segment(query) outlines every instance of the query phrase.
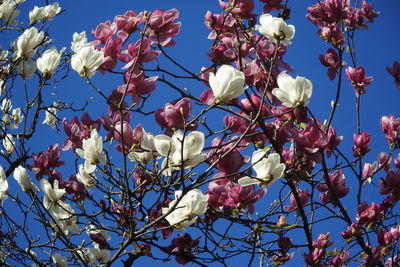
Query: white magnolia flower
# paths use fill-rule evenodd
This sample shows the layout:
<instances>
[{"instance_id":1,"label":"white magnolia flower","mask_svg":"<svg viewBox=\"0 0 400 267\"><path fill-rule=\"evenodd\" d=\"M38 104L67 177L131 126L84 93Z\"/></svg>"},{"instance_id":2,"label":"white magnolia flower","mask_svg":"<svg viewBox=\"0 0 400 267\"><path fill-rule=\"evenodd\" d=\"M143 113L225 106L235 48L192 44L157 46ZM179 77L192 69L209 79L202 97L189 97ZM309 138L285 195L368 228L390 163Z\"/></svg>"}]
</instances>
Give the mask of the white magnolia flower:
<instances>
[{"instance_id":1,"label":"white magnolia flower","mask_svg":"<svg viewBox=\"0 0 400 267\"><path fill-rule=\"evenodd\" d=\"M28 193L26 192L30 192L33 188L36 192L37 189L35 185L32 182L29 176L29 175L24 167L20 165L13 171L14 178L18 183L21 187L23 192Z\"/></svg>"},{"instance_id":2,"label":"white magnolia flower","mask_svg":"<svg viewBox=\"0 0 400 267\"><path fill-rule=\"evenodd\" d=\"M50 126L54 129L56 127L57 117L56 118L57 112L57 108L54 106L57 106L57 103L54 102L52 107L47 108L45 114L45 119L42 123L42 124L46 124Z\"/></svg>"},{"instance_id":3,"label":"white magnolia flower","mask_svg":"<svg viewBox=\"0 0 400 267\"><path fill-rule=\"evenodd\" d=\"M37 28L33 27L29 28L30 29L25 30L23 34L19 36L16 42L16 52L17 58L21 58L28 59L32 57L36 52L37 47L45 40L45 35L43 32L39 32Z\"/></svg>"},{"instance_id":4,"label":"white magnolia flower","mask_svg":"<svg viewBox=\"0 0 400 267\"><path fill-rule=\"evenodd\" d=\"M45 195L44 196L43 203L45 208L48 209L52 208L52 210L59 199L66 193L66 189L60 189L59 186L59 182L56 178L53 183L53 188L50 183L50 182L42 178L40 182L42 190L43 191Z\"/></svg>"},{"instance_id":5,"label":"white magnolia flower","mask_svg":"<svg viewBox=\"0 0 400 267\"><path fill-rule=\"evenodd\" d=\"M29 12L30 26L34 25L37 22L41 20L50 20L55 16L61 12L61 6L60 8L58 2L53 3L53 4L42 7L33 6L35 7Z\"/></svg>"},{"instance_id":6,"label":"white magnolia flower","mask_svg":"<svg viewBox=\"0 0 400 267\"><path fill-rule=\"evenodd\" d=\"M71 50L75 52L73 53L78 53L81 47L85 46L88 42L88 40L86 36L86 32L84 31L80 33L79 34L75 32L73 35L73 40L71 43Z\"/></svg>"},{"instance_id":7,"label":"white magnolia flower","mask_svg":"<svg viewBox=\"0 0 400 267\"><path fill-rule=\"evenodd\" d=\"M4 170L2 166L0 166L0 202L3 202L7 197L8 187L8 183L6 175Z\"/></svg>"},{"instance_id":8,"label":"white magnolia flower","mask_svg":"<svg viewBox=\"0 0 400 267\"><path fill-rule=\"evenodd\" d=\"M104 264L108 262L110 258L110 254L108 250L104 249L94 248L89 248L88 250L87 248L86 256L89 258L90 262L91 263L97 266L98 266L98 262L102 264Z\"/></svg>"},{"instance_id":9,"label":"white magnolia flower","mask_svg":"<svg viewBox=\"0 0 400 267\"><path fill-rule=\"evenodd\" d=\"M209 74L209 83L215 97L219 101L226 103L235 98L243 94L246 88L245 86L245 78L244 73L238 70L230 65L222 65L217 71L215 75L212 73Z\"/></svg>"},{"instance_id":10,"label":"white magnolia flower","mask_svg":"<svg viewBox=\"0 0 400 267\"><path fill-rule=\"evenodd\" d=\"M162 208L162 214L168 214L165 218L169 223L171 225L178 229L192 225L196 220L198 216L205 213L207 209L208 203L208 195L203 195L201 191L197 189L193 189L188 192L184 195L175 208L169 213L172 208L175 204L182 194L182 191L179 190L175 192L175 199L170 203L168 208Z\"/></svg>"},{"instance_id":11,"label":"white magnolia flower","mask_svg":"<svg viewBox=\"0 0 400 267\"><path fill-rule=\"evenodd\" d=\"M5 100L4 98L0 107L1 111L3 111L3 113L8 113L12 108L12 104L11 99L9 99L5 98Z\"/></svg>"},{"instance_id":12,"label":"white magnolia flower","mask_svg":"<svg viewBox=\"0 0 400 267\"><path fill-rule=\"evenodd\" d=\"M16 26L18 23L15 18L19 15L20 11L16 9L16 4L14 0L4 0L0 6L0 19L1 19L6 22L6 25Z\"/></svg>"},{"instance_id":13,"label":"white magnolia flower","mask_svg":"<svg viewBox=\"0 0 400 267\"><path fill-rule=\"evenodd\" d=\"M261 149L253 152L252 161L252 167L256 173L256 178L246 177L241 178L237 181L240 185L245 186L253 184L258 184L265 187L271 186L274 183L282 176L286 167L284 163L280 163L280 157L278 153L273 153L267 156L265 151Z\"/></svg>"},{"instance_id":14,"label":"white magnolia flower","mask_svg":"<svg viewBox=\"0 0 400 267\"><path fill-rule=\"evenodd\" d=\"M99 162L104 165L106 164L106 158L103 152L103 143L102 138L98 133L96 129L93 129L91 132L90 138L83 140L82 147L84 149L76 149L76 153L81 157L85 159L85 163L84 166L86 173L90 173L94 172L97 163L99 163Z\"/></svg>"},{"instance_id":15,"label":"white magnolia flower","mask_svg":"<svg viewBox=\"0 0 400 267\"><path fill-rule=\"evenodd\" d=\"M260 16L260 25L256 25L256 30L261 34L268 38L273 42L278 42L278 41L290 44L295 34L295 27L292 25L287 25L285 21L281 18L275 17L269 14L264 14Z\"/></svg>"},{"instance_id":16,"label":"white magnolia flower","mask_svg":"<svg viewBox=\"0 0 400 267\"><path fill-rule=\"evenodd\" d=\"M166 135L158 135L154 137L154 144L155 148L159 154L166 157L163 162L163 166L165 167L169 165L168 167L174 169L179 169L183 165L184 168L191 168L197 165L206 159L206 155L200 154L204 147L205 138L203 133L198 131L193 131L186 136L185 137L181 131L177 131L173 134L172 138Z\"/></svg>"},{"instance_id":17,"label":"white magnolia flower","mask_svg":"<svg viewBox=\"0 0 400 267\"><path fill-rule=\"evenodd\" d=\"M81 163L79 166L79 171L77 175L76 176L78 181L85 185L87 187L92 187L94 184L97 178L95 174L86 172L86 171L83 165Z\"/></svg>"},{"instance_id":18,"label":"white magnolia flower","mask_svg":"<svg viewBox=\"0 0 400 267\"><path fill-rule=\"evenodd\" d=\"M87 44L80 48L78 52L73 55L71 59L71 65L74 70L78 72L79 75L87 78L91 78L95 73L95 72L100 66L103 62L104 56L103 52L95 49L92 44Z\"/></svg>"},{"instance_id":19,"label":"white magnolia flower","mask_svg":"<svg viewBox=\"0 0 400 267\"><path fill-rule=\"evenodd\" d=\"M51 209L53 217L57 223L57 225L62 231L65 235L69 235L70 231L72 231L76 233L80 232L79 228L76 223L77 217L74 210L72 209L71 205L67 203L62 201L59 201L55 203L55 204Z\"/></svg>"},{"instance_id":20,"label":"white magnolia flower","mask_svg":"<svg viewBox=\"0 0 400 267\"><path fill-rule=\"evenodd\" d=\"M144 151L134 151L132 152L128 155L130 159L134 161L138 161L144 164L146 164L150 161L157 158L159 155L154 144L154 135L151 133L147 133L143 128L143 139L140 145L140 148Z\"/></svg>"},{"instance_id":21,"label":"white magnolia flower","mask_svg":"<svg viewBox=\"0 0 400 267\"><path fill-rule=\"evenodd\" d=\"M284 106L288 107L305 106L309 104L312 93L313 87L312 83L307 78L298 76L294 79L286 73L283 72L278 75L277 79L277 83L279 87L272 90L272 94L280 100Z\"/></svg>"},{"instance_id":22,"label":"white magnolia flower","mask_svg":"<svg viewBox=\"0 0 400 267\"><path fill-rule=\"evenodd\" d=\"M22 121L24 117L21 113L22 111L20 107L19 108L13 109L12 113L12 117L14 122L12 126L13 129L17 129L19 126L19 125Z\"/></svg>"},{"instance_id":23,"label":"white magnolia flower","mask_svg":"<svg viewBox=\"0 0 400 267\"><path fill-rule=\"evenodd\" d=\"M46 50L40 58L38 58L36 62L38 70L42 72L45 79L49 79L53 74L55 70L58 66L62 55L65 49L66 48L62 48L58 54L56 47L51 47L50 49Z\"/></svg>"},{"instance_id":24,"label":"white magnolia flower","mask_svg":"<svg viewBox=\"0 0 400 267\"><path fill-rule=\"evenodd\" d=\"M26 60L26 61L21 62L18 67L19 67L18 72L24 79L28 79L32 77L37 68L36 63L36 62L30 60Z\"/></svg>"},{"instance_id":25,"label":"white magnolia flower","mask_svg":"<svg viewBox=\"0 0 400 267\"><path fill-rule=\"evenodd\" d=\"M15 142L13 136L10 134L6 134L5 138L3 140L3 147L6 149L3 151L2 152L9 157L12 155L15 149Z\"/></svg>"},{"instance_id":26,"label":"white magnolia flower","mask_svg":"<svg viewBox=\"0 0 400 267\"><path fill-rule=\"evenodd\" d=\"M90 226L86 231L88 235L100 235L107 241L111 240L111 236L109 235L108 235L107 231L103 229L99 229L94 225L90 225ZM95 247L98 248L98 244L96 243L95 242Z\"/></svg>"},{"instance_id":27,"label":"white magnolia flower","mask_svg":"<svg viewBox=\"0 0 400 267\"><path fill-rule=\"evenodd\" d=\"M52 259L56 266L57 267L68 267L68 261L67 257L64 256L58 253L54 255L52 255Z\"/></svg>"}]
</instances>

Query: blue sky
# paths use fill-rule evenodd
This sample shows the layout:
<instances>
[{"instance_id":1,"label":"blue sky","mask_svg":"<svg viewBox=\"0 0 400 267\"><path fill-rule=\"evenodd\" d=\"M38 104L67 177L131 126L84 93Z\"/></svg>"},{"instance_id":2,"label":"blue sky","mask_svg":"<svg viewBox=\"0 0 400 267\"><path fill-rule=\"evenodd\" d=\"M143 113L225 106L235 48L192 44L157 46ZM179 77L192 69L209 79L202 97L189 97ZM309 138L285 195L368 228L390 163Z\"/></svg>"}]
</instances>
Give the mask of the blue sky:
<instances>
[{"instance_id":1,"label":"blue sky","mask_svg":"<svg viewBox=\"0 0 400 267\"><path fill-rule=\"evenodd\" d=\"M60 5L65 11L49 24L50 35L58 49L64 46L68 49L74 32L87 31L89 40L94 40L89 33L101 22L110 20L130 9L140 12L144 10L151 11L158 8L165 9L177 8L180 12L181 32L175 39L176 46L166 49L168 53L193 72L199 71L201 67L211 65L206 55L213 41L207 39L208 31L204 24L204 16L207 10L218 13L221 11L217 1L186 1L180 0L160 1L109 1L99 0L73 1L60 1ZM400 92L396 90L392 77L386 72L385 67L391 65L394 60L400 60L399 45L400 41L398 12L400 8L400 2L395 0L371 1L380 15L368 30L356 32L357 62L365 68L367 75L375 78L374 82L366 88L367 94L362 96L361 119L362 130L372 134L372 150L366 159L372 162L380 151L387 151L387 143L379 127L379 120L382 115L394 114L399 117L398 101ZM306 8L316 1L292 1L288 3L292 11L291 19L287 22L296 26L296 35L284 58L295 70L294 75L304 76L313 82L314 88L310 109L322 121L328 117L330 104L335 94L336 83L329 81L326 75L326 68L319 63L318 56L325 53L329 46L316 35L317 28L305 18ZM84 101L94 95L95 99L87 107L92 118L107 113L107 108L86 82L71 70L68 81L58 84L56 90L61 99L72 101L79 107ZM341 100L333 125L340 135L344 135L345 139L341 146L346 153L351 153L352 135L356 130L354 104L355 100L354 91L350 84L344 78ZM57 142L61 144L66 137L63 133L58 135L50 127L44 126L32 142L33 151L40 151ZM179 96L173 94L161 84L150 98L148 111L158 108ZM98 72L92 81L108 96L114 88L122 83L121 78L114 75L101 76ZM148 129L158 134L162 132L151 118L134 117L131 122L134 127L139 121ZM187 87L198 95L207 88L203 84L178 81L179 85ZM28 0L22 7L21 21L34 4ZM256 13L260 14L262 4L256 0ZM63 161L72 157L72 152L63 153ZM76 114L66 113L59 115L71 118ZM222 128L222 124L216 116L215 125ZM268 198L273 200L274 190L270 190ZM35 1L36 5L45 5L44 1ZM55 98L50 96L48 103L52 103ZM346 55L345 61L350 62L350 57ZM168 68L169 62L161 61ZM82 113L75 113L80 117Z\"/></svg>"}]
</instances>

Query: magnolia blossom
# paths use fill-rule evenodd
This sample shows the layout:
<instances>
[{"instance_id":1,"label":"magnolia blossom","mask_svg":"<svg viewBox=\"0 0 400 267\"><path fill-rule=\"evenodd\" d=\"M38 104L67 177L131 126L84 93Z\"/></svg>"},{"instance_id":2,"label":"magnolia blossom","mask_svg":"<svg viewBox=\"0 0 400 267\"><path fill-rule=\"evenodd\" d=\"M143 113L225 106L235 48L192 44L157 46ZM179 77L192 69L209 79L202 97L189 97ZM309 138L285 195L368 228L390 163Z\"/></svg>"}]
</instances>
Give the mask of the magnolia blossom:
<instances>
[{"instance_id":1,"label":"magnolia blossom","mask_svg":"<svg viewBox=\"0 0 400 267\"><path fill-rule=\"evenodd\" d=\"M89 263L96 264L94 265L98 266L97 262L104 264L108 262L110 257L110 255L109 251L105 249L94 248L91 248L87 249L85 257L86 256L87 256L89 260Z\"/></svg>"},{"instance_id":2,"label":"magnolia blossom","mask_svg":"<svg viewBox=\"0 0 400 267\"><path fill-rule=\"evenodd\" d=\"M54 204L66 193L66 190L64 189L59 188L59 180L55 179L52 186L49 181L45 180L46 179L41 179L40 182L42 190L43 191L45 195L43 201L44 207L47 209L54 208Z\"/></svg>"},{"instance_id":3,"label":"magnolia blossom","mask_svg":"<svg viewBox=\"0 0 400 267\"><path fill-rule=\"evenodd\" d=\"M84 166L85 170L87 173L91 173L95 170L97 162L98 163L102 163L103 165L106 164L106 160L105 156L103 152L103 143L102 138L98 133L96 129L93 129L91 132L90 138L83 140L82 145L82 149L76 149L76 152L78 155L86 160Z\"/></svg>"},{"instance_id":4,"label":"magnolia blossom","mask_svg":"<svg viewBox=\"0 0 400 267\"><path fill-rule=\"evenodd\" d=\"M84 31L80 33L79 34L75 32L73 35L73 40L71 43L71 50L75 52L73 53L78 53L81 47L85 46L88 42L87 36L85 31Z\"/></svg>"},{"instance_id":5,"label":"magnolia blossom","mask_svg":"<svg viewBox=\"0 0 400 267\"><path fill-rule=\"evenodd\" d=\"M19 125L22 121L24 117L25 116L21 115L22 110L19 106L19 108L13 109L12 112L12 117L14 122L12 126L11 124L11 128L16 129L20 126Z\"/></svg>"},{"instance_id":6,"label":"magnolia blossom","mask_svg":"<svg viewBox=\"0 0 400 267\"><path fill-rule=\"evenodd\" d=\"M151 133L147 133L143 128L143 139L140 144L140 150L136 150L130 153L128 156L131 160L138 161L144 164L147 164L150 160L155 159L159 156L159 155L154 144L154 135Z\"/></svg>"},{"instance_id":7,"label":"magnolia blossom","mask_svg":"<svg viewBox=\"0 0 400 267\"><path fill-rule=\"evenodd\" d=\"M193 189L183 196L179 201L176 207L174 207L176 203L181 196L183 192L179 190L175 192L175 199L170 203L168 208L162 208L162 214L166 214L169 213L165 218L169 223L171 225L178 229L181 228L192 225L196 220L198 215L204 214L207 209L208 203L208 195L203 195L201 191L197 189Z\"/></svg>"},{"instance_id":8,"label":"magnolia blossom","mask_svg":"<svg viewBox=\"0 0 400 267\"><path fill-rule=\"evenodd\" d=\"M158 153L163 156L167 157L163 162L163 166L166 166L168 162L170 168L175 169L179 169L182 165L186 168L191 168L197 165L201 162L205 160L206 156L201 154L204 146L205 137L203 133L198 131L193 131L186 136L185 137L181 131L178 131L173 134L172 138L166 135L157 135L154 139L154 145Z\"/></svg>"},{"instance_id":9,"label":"magnolia blossom","mask_svg":"<svg viewBox=\"0 0 400 267\"><path fill-rule=\"evenodd\" d=\"M2 152L6 155L10 157L13 153L15 149L15 142L13 136L10 134L6 134L5 138L3 140L3 146L5 149L5 151L2 150Z\"/></svg>"},{"instance_id":10,"label":"magnolia blossom","mask_svg":"<svg viewBox=\"0 0 400 267\"><path fill-rule=\"evenodd\" d=\"M37 59L36 63L38 70L42 72L45 79L49 79L53 74L55 70L59 64L61 57L65 49L65 47L61 49L59 53L58 53L56 48L55 47L51 47L51 48L45 51L41 57Z\"/></svg>"},{"instance_id":11,"label":"magnolia blossom","mask_svg":"<svg viewBox=\"0 0 400 267\"><path fill-rule=\"evenodd\" d=\"M287 25L285 21L281 18L274 17L269 14L264 14L260 16L260 25L256 25L256 30L261 34L267 37L273 42L282 42L290 44L295 34L295 27L292 25Z\"/></svg>"},{"instance_id":12,"label":"magnolia blossom","mask_svg":"<svg viewBox=\"0 0 400 267\"><path fill-rule=\"evenodd\" d=\"M291 76L284 72L283 72L278 75L277 79L277 83L279 87L272 90L272 94L280 100L284 106L288 107L305 106L309 104L312 93L313 87L311 81L310 81L304 77L297 76L294 80Z\"/></svg>"},{"instance_id":13,"label":"magnolia blossom","mask_svg":"<svg viewBox=\"0 0 400 267\"><path fill-rule=\"evenodd\" d=\"M96 70L100 67L104 60L104 55L102 51L97 50L90 44L86 44L79 49L71 58L71 65L74 70L78 72L79 75L83 77L90 78L94 75Z\"/></svg>"},{"instance_id":14,"label":"magnolia blossom","mask_svg":"<svg viewBox=\"0 0 400 267\"><path fill-rule=\"evenodd\" d=\"M18 74L20 74L24 79L28 79L32 77L37 68L36 62L29 59L22 62L18 65Z\"/></svg>"},{"instance_id":15,"label":"magnolia blossom","mask_svg":"<svg viewBox=\"0 0 400 267\"><path fill-rule=\"evenodd\" d=\"M59 7L58 1L54 3L43 7L39 7L35 6L34 7L29 13L30 24L31 26L35 24L37 22L41 20L50 20L55 16L61 12L61 7Z\"/></svg>"},{"instance_id":16,"label":"magnolia blossom","mask_svg":"<svg viewBox=\"0 0 400 267\"><path fill-rule=\"evenodd\" d=\"M243 94L246 88L244 86L245 82L245 78L244 73L238 70L230 65L223 65L217 70L216 74L212 73L209 74L209 83L214 95L215 99L221 102L226 103L235 98Z\"/></svg>"},{"instance_id":17,"label":"magnolia blossom","mask_svg":"<svg viewBox=\"0 0 400 267\"><path fill-rule=\"evenodd\" d=\"M33 189L37 190L36 186L33 184L29 176L29 175L24 167L20 165L15 169L13 174L15 179L21 187L23 192L27 193L31 191Z\"/></svg>"},{"instance_id":18,"label":"magnolia blossom","mask_svg":"<svg viewBox=\"0 0 400 267\"><path fill-rule=\"evenodd\" d=\"M55 107L53 107L57 105L57 103L53 103L54 106L50 107L47 110L46 108L45 119L42 123L42 124L46 124L50 126L54 129L56 125L57 119L56 114L57 116L57 108Z\"/></svg>"},{"instance_id":19,"label":"magnolia blossom","mask_svg":"<svg viewBox=\"0 0 400 267\"><path fill-rule=\"evenodd\" d=\"M0 19L2 19L9 25L14 26L16 26L18 23L15 18L19 15L20 11L16 9L16 4L22 3L22 1L7 0L3 0L0 6Z\"/></svg>"},{"instance_id":20,"label":"magnolia blossom","mask_svg":"<svg viewBox=\"0 0 400 267\"><path fill-rule=\"evenodd\" d=\"M74 210L72 209L71 205L62 201L57 201L51 209L53 217L58 225L54 227L58 230L57 227L66 235L69 235L69 232L72 231L76 233L80 232L79 228L76 223L77 217ZM57 181L59 180L55 180L55 182Z\"/></svg>"},{"instance_id":21,"label":"magnolia blossom","mask_svg":"<svg viewBox=\"0 0 400 267\"><path fill-rule=\"evenodd\" d=\"M37 28L33 27L29 28L30 29L25 30L23 34L19 36L16 42L16 52L17 58L22 58L27 59L32 57L36 52L37 47L45 40L45 35L43 32L39 32Z\"/></svg>"},{"instance_id":22,"label":"magnolia blossom","mask_svg":"<svg viewBox=\"0 0 400 267\"><path fill-rule=\"evenodd\" d=\"M237 181L240 185L245 186L253 184L258 184L266 187L270 186L278 180L283 174L286 167L284 163L280 163L280 157L278 153L273 153L267 156L265 151L261 149L253 152L252 161L252 166L256 173L256 178L246 177L241 178Z\"/></svg>"},{"instance_id":23,"label":"magnolia blossom","mask_svg":"<svg viewBox=\"0 0 400 267\"><path fill-rule=\"evenodd\" d=\"M66 257L62 255L57 253L58 254L52 255L52 259L56 266L57 267L68 267L68 261L67 257Z\"/></svg>"},{"instance_id":24,"label":"magnolia blossom","mask_svg":"<svg viewBox=\"0 0 400 267\"><path fill-rule=\"evenodd\" d=\"M8 183L6 175L2 166L0 166L0 202L3 202L7 197L8 187Z\"/></svg>"},{"instance_id":25,"label":"magnolia blossom","mask_svg":"<svg viewBox=\"0 0 400 267\"><path fill-rule=\"evenodd\" d=\"M76 176L77 180L83 184L87 187L89 187L93 186L95 181L97 178L95 174L86 172L86 171L83 165L81 163L79 166L79 171L77 175Z\"/></svg>"}]
</instances>

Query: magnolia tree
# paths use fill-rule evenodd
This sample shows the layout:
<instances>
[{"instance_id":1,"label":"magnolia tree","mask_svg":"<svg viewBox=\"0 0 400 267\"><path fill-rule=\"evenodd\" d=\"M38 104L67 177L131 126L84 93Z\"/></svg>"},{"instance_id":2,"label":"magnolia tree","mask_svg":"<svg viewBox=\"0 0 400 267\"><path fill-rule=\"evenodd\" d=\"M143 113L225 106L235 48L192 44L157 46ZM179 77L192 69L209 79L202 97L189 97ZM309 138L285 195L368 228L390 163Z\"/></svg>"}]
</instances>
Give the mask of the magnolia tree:
<instances>
[{"instance_id":1,"label":"magnolia tree","mask_svg":"<svg viewBox=\"0 0 400 267\"><path fill-rule=\"evenodd\" d=\"M371 3L364 1L329 0L312 2L306 12L309 25L330 48L319 52L320 69L327 74L326 83L336 84L336 98L325 108L330 116L318 118L308 106L313 99L313 82L295 71L283 58L296 38L296 25L290 25L290 13L303 11L290 9L290 2L279 0L241 0L219 1L220 12L205 14L205 24L209 31L210 51L192 51L209 55L209 64L201 69L191 69L190 62L180 62L168 53L169 47L177 45L175 40L181 29L178 10L128 11L100 24L89 35L81 28L64 47L55 47L48 30L52 20L69 13L54 2L37 7L23 0L2 0L0 7L0 32L11 44L2 38L3 47L0 51L1 133L2 142L0 176L1 223L0 262L6 266L66 266L70 265L89 266L132 265L137 262L168 261L201 265L257 265L262 266L304 264L310 266L400 266L398 241L400 237L398 202L400 198L400 164L399 143L400 119L390 114L381 114L381 130L386 135L387 145L371 156L371 136L360 125L360 99L368 96L366 89L373 81L363 66L357 64L355 34L368 28L379 15ZM58 97L55 86L72 78L77 87L87 87L100 104L93 107L89 101L70 103ZM345 122L336 119L342 87L354 87L356 120ZM111 89L95 83L94 76L117 77L119 84ZM396 61L386 70L395 80L394 88L400 89L400 63ZM58 144L40 135L41 127L54 127L53 135L61 140ZM343 137L338 129L345 123L356 125L353 135ZM35 151L34 140L40 140L49 148L43 151ZM29 23L17 23L23 16L29 16ZM171 91L157 98L157 90ZM30 9L29 14L20 13L21 8ZM341 144L343 140L349 140L350 147ZM159 129L152 133L144 128ZM185 88L188 81L193 89Z\"/></svg>"}]
</instances>

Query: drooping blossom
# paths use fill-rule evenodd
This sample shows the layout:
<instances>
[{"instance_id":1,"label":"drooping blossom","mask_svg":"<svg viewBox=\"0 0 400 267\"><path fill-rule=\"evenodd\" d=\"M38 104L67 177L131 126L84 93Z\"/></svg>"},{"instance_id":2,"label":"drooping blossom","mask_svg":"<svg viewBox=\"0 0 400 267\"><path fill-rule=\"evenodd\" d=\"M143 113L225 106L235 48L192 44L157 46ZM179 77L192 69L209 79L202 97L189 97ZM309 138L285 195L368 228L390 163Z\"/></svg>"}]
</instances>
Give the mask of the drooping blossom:
<instances>
[{"instance_id":1,"label":"drooping blossom","mask_svg":"<svg viewBox=\"0 0 400 267\"><path fill-rule=\"evenodd\" d=\"M364 68L360 66L356 68L348 67L345 71L346 76L347 78L354 87L357 97L361 94L366 94L365 87L371 84L374 78L372 77L366 77L366 74Z\"/></svg>"},{"instance_id":2,"label":"drooping blossom","mask_svg":"<svg viewBox=\"0 0 400 267\"><path fill-rule=\"evenodd\" d=\"M174 169L178 169L182 166L185 168L191 168L196 166L207 158L205 155L201 154L202 149L203 150L205 138L204 133L197 131L193 131L186 136L185 137L181 131L176 131L172 137L165 135L158 135L154 137L154 145L156 149L159 154L166 157L163 162L163 166L167 167L166 168L166 172L170 168ZM169 166L166 166L168 162Z\"/></svg>"},{"instance_id":3,"label":"drooping blossom","mask_svg":"<svg viewBox=\"0 0 400 267\"><path fill-rule=\"evenodd\" d=\"M284 106L288 107L305 106L309 104L312 93L313 87L311 81L310 81L304 77L297 76L294 80L291 76L284 72L279 74L277 80L278 88L272 89L272 94L280 100Z\"/></svg>"},{"instance_id":4,"label":"drooping blossom","mask_svg":"<svg viewBox=\"0 0 400 267\"><path fill-rule=\"evenodd\" d=\"M53 74L55 70L58 66L62 55L65 49L65 47L60 50L60 52L57 52L57 50L55 47L51 47L51 48L45 51L41 57L37 59L36 63L38 70L42 72L45 79L49 79Z\"/></svg>"},{"instance_id":5,"label":"drooping blossom","mask_svg":"<svg viewBox=\"0 0 400 267\"><path fill-rule=\"evenodd\" d=\"M330 80L334 80L338 71L339 68L344 66L347 64L344 62L341 63L339 56L334 49L330 48L327 50L327 54L320 55L319 58L320 61L323 66L328 67L327 74Z\"/></svg>"},{"instance_id":6,"label":"drooping blossom","mask_svg":"<svg viewBox=\"0 0 400 267\"><path fill-rule=\"evenodd\" d=\"M243 186L254 184L258 184L259 186L268 187L277 181L284 173L285 168L285 164L281 162L279 154L274 153L267 155L265 151L260 149L253 152L252 161L252 168L255 170L256 174L255 178L249 177L244 177L239 179L238 183Z\"/></svg>"},{"instance_id":7,"label":"drooping blossom","mask_svg":"<svg viewBox=\"0 0 400 267\"><path fill-rule=\"evenodd\" d=\"M390 66L386 67L387 72L394 78L394 82L398 90L400 90L400 62L396 61L394 61L392 66Z\"/></svg>"},{"instance_id":8,"label":"drooping blossom","mask_svg":"<svg viewBox=\"0 0 400 267\"><path fill-rule=\"evenodd\" d=\"M295 34L295 27L292 25L287 25L285 21L281 18L275 17L269 14L262 14L260 17L260 25L256 25L256 30L268 38L273 42L281 42L285 43L290 44Z\"/></svg>"},{"instance_id":9,"label":"drooping blossom","mask_svg":"<svg viewBox=\"0 0 400 267\"><path fill-rule=\"evenodd\" d=\"M246 88L245 86L245 80L244 73L238 70L230 65L223 65L217 70L216 74L212 73L209 74L209 83L214 95L215 99L223 103L227 103L231 100L243 94Z\"/></svg>"},{"instance_id":10,"label":"drooping blossom","mask_svg":"<svg viewBox=\"0 0 400 267\"><path fill-rule=\"evenodd\" d=\"M163 247L163 251L171 255L175 255L175 259L177 263L181 265L185 265L186 263L190 262L190 260L193 256L193 250L198 246L199 242L199 238L193 240L189 234L185 233L184 235L179 235L171 241L171 244L167 247Z\"/></svg>"},{"instance_id":11,"label":"drooping blossom","mask_svg":"<svg viewBox=\"0 0 400 267\"><path fill-rule=\"evenodd\" d=\"M328 178L324 176L324 178L326 182L318 184L317 188L321 193L319 198L323 204L332 203L335 207L338 199L346 196L350 190L350 188L346 187L345 177L342 171L342 169L340 169L336 171L328 174L329 176ZM330 188L329 188L327 179L329 179Z\"/></svg>"},{"instance_id":12,"label":"drooping blossom","mask_svg":"<svg viewBox=\"0 0 400 267\"><path fill-rule=\"evenodd\" d=\"M103 151L103 144L102 137L98 133L96 129L93 129L88 139L83 140L82 145L82 149L76 149L76 153L81 157L85 159L84 167L86 172L91 173L95 170L97 162L106 165L106 157Z\"/></svg>"},{"instance_id":13,"label":"drooping blossom","mask_svg":"<svg viewBox=\"0 0 400 267\"><path fill-rule=\"evenodd\" d=\"M192 225L196 220L199 215L204 214L207 209L208 203L208 195L203 195L201 191L197 189L193 189L188 192L181 198L182 192L181 190L175 191L175 199L169 204L168 208L162 208L162 214L168 214L165 218L169 223L172 227L173 226L178 229ZM177 205L176 204L179 198L180 199Z\"/></svg>"},{"instance_id":14,"label":"drooping blossom","mask_svg":"<svg viewBox=\"0 0 400 267\"><path fill-rule=\"evenodd\" d=\"M103 62L104 58L104 55L102 51L95 50L92 44L86 44L79 49L76 53L72 55L71 61L71 65L74 70L81 76L87 78L91 78L95 73L95 72L100 66Z\"/></svg>"},{"instance_id":15,"label":"drooping blossom","mask_svg":"<svg viewBox=\"0 0 400 267\"><path fill-rule=\"evenodd\" d=\"M17 58L23 58L24 60L29 59L34 56L35 52L36 54L37 47L45 41L45 35L43 32L39 32L37 28L33 27L30 28L25 30L23 34L19 36L16 42L16 52Z\"/></svg>"}]
</instances>

